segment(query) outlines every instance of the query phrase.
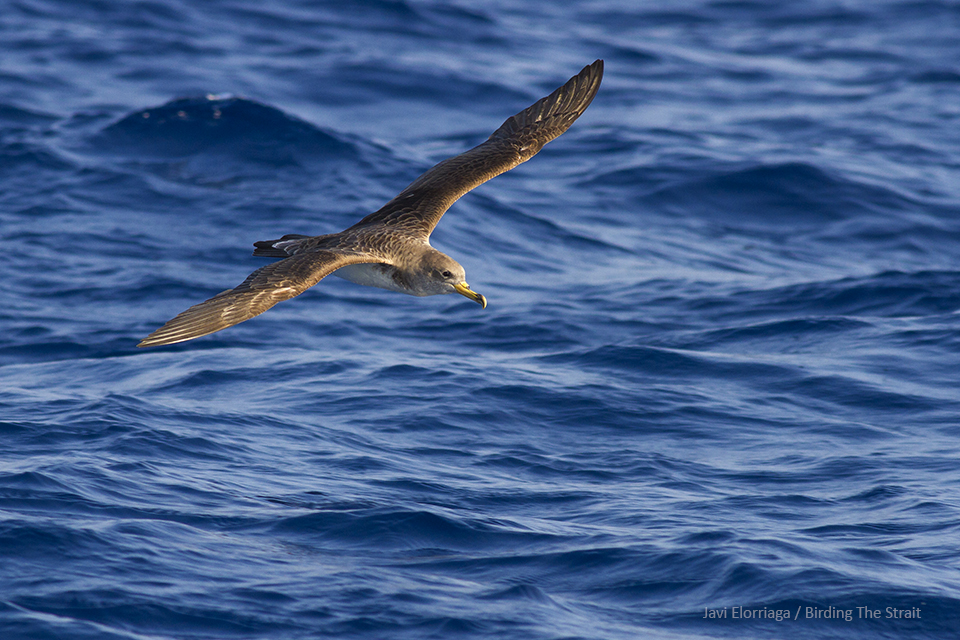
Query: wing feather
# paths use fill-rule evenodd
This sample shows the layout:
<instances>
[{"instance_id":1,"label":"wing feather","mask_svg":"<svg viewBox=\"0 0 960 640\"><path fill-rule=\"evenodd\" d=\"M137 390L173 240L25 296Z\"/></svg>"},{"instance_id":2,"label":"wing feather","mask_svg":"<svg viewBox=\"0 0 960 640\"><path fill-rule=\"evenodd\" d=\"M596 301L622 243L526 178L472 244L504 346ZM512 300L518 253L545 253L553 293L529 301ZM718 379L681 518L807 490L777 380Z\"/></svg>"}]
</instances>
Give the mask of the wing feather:
<instances>
[{"instance_id":1,"label":"wing feather","mask_svg":"<svg viewBox=\"0 0 960 640\"><path fill-rule=\"evenodd\" d=\"M378 211L369 215L351 228L356 228L372 224L380 224L407 228L428 236L447 209L460 197L479 185L533 157L544 145L565 132L590 104L598 91L603 73L603 60L597 60L552 93L521 112L509 118L483 143L459 155L440 162L418 178Z\"/></svg>"},{"instance_id":2,"label":"wing feather","mask_svg":"<svg viewBox=\"0 0 960 640\"><path fill-rule=\"evenodd\" d=\"M144 347L172 344L211 334L259 315L276 304L300 294L340 267L352 264L377 261L372 255L366 255L325 251L315 251L290 257L257 269L240 284L184 311L142 340L137 346Z\"/></svg>"}]
</instances>

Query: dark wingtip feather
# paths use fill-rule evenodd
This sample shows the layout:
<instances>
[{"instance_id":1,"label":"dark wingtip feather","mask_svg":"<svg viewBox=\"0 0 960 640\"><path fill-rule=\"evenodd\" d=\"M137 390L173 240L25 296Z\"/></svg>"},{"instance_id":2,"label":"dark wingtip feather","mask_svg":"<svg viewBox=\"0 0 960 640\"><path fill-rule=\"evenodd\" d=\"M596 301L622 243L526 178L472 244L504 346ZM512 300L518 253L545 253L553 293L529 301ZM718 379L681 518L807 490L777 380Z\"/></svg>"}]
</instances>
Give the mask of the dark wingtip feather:
<instances>
[{"instance_id":1,"label":"dark wingtip feather","mask_svg":"<svg viewBox=\"0 0 960 640\"><path fill-rule=\"evenodd\" d=\"M178 343L207 335L228 327L241 321L232 322L223 318L223 311L235 301L237 295L229 296L234 290L230 290L218 296L189 308L143 339L137 346L141 348L145 347L160 346Z\"/></svg>"},{"instance_id":2,"label":"dark wingtip feather","mask_svg":"<svg viewBox=\"0 0 960 640\"><path fill-rule=\"evenodd\" d=\"M330 273L347 264L375 261L366 254L342 252L314 251L293 256L257 269L235 288L227 290L182 312L140 342L137 347L148 347L172 344L208 335L255 317L280 302L300 294Z\"/></svg>"},{"instance_id":3,"label":"dark wingtip feather","mask_svg":"<svg viewBox=\"0 0 960 640\"><path fill-rule=\"evenodd\" d=\"M563 85L547 96L538 101L523 111L507 119L501 127L489 137L504 139L513 137L521 133L525 128L535 127L543 139L540 146L560 135L572 125L592 102L598 91L602 80L604 65L602 58L585 67ZM545 126L546 121L550 121L550 126Z\"/></svg>"}]
</instances>

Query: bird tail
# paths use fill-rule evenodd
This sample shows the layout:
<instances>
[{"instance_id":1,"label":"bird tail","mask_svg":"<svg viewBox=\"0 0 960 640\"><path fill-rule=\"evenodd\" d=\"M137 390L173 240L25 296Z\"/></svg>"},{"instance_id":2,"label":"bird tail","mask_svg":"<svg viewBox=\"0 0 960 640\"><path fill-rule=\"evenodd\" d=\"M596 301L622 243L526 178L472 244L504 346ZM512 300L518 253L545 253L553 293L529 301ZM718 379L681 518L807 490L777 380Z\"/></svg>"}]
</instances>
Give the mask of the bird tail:
<instances>
[{"instance_id":1,"label":"bird tail","mask_svg":"<svg viewBox=\"0 0 960 640\"><path fill-rule=\"evenodd\" d=\"M263 241L258 241L254 243L255 249L253 255L261 257L276 257L285 258L295 254L299 240L310 238L311 236L296 234L288 234L279 239Z\"/></svg>"}]
</instances>

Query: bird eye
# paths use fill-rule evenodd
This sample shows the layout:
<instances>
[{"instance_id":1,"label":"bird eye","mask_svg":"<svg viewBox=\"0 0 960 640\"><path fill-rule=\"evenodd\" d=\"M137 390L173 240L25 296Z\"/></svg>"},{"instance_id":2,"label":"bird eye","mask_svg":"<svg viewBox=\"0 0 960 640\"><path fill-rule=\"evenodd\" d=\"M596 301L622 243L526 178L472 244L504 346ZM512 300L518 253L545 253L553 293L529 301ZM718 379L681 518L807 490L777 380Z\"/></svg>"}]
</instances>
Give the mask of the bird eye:
<instances>
[{"instance_id":1,"label":"bird eye","mask_svg":"<svg viewBox=\"0 0 960 640\"><path fill-rule=\"evenodd\" d=\"M452 273L448 270L444 270L441 274L443 278L447 279L448 278L452 277Z\"/></svg>"}]
</instances>

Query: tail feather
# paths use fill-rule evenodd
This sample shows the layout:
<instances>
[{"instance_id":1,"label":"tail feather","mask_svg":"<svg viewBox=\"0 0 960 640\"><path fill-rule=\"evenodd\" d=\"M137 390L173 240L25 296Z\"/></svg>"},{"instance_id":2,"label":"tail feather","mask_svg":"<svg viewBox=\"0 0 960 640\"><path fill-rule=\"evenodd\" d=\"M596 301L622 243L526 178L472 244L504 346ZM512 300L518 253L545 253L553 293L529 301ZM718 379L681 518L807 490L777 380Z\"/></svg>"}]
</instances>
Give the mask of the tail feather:
<instances>
[{"instance_id":1,"label":"tail feather","mask_svg":"<svg viewBox=\"0 0 960 640\"><path fill-rule=\"evenodd\" d=\"M289 243L280 248L273 246L279 243L294 240L299 240L309 238L312 236L298 234L288 234L279 239L263 241L258 241L254 243L255 249L252 255L260 257L274 257L285 258L295 254L297 243Z\"/></svg>"}]
</instances>

